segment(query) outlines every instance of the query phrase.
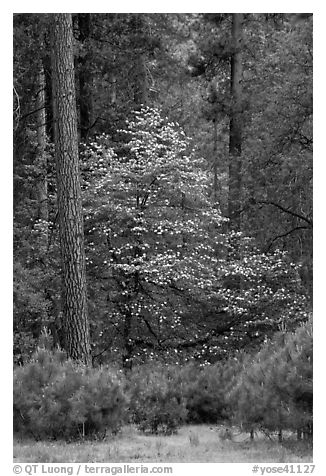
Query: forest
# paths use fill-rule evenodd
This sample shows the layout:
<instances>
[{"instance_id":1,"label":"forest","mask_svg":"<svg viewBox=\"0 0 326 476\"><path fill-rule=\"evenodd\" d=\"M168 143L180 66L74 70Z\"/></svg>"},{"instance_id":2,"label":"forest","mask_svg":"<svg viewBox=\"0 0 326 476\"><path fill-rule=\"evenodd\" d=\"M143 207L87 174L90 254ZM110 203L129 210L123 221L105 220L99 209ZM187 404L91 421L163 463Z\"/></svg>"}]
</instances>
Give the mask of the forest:
<instances>
[{"instance_id":1,"label":"forest","mask_svg":"<svg viewBox=\"0 0 326 476\"><path fill-rule=\"evenodd\" d=\"M228 440L235 427L253 440L260 434L277 437L279 444L293 433L302 444L310 445L312 437L312 372L313 210L312 198L313 14L195 13L117 13L23 14L13 16L13 66L14 314L13 318L14 402L14 433L38 440L96 438L117 435L128 424L147 434L174 435L186 425L221 425L220 439Z\"/></svg>"}]
</instances>

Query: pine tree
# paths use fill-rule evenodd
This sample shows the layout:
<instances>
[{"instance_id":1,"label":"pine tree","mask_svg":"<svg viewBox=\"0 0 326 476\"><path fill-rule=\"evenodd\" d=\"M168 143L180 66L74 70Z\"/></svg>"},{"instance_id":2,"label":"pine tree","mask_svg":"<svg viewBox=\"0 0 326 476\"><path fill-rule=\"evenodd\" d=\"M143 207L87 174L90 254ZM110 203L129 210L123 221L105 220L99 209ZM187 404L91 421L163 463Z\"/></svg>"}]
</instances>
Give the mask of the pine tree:
<instances>
[{"instance_id":1,"label":"pine tree","mask_svg":"<svg viewBox=\"0 0 326 476\"><path fill-rule=\"evenodd\" d=\"M65 332L65 346L69 357L89 363L90 357L89 326L87 312L87 298L83 222L79 168L77 126L75 90L72 23L71 14L54 14L52 18L52 58L54 115L58 210L60 231L61 257L63 280L63 317Z\"/></svg>"}]
</instances>

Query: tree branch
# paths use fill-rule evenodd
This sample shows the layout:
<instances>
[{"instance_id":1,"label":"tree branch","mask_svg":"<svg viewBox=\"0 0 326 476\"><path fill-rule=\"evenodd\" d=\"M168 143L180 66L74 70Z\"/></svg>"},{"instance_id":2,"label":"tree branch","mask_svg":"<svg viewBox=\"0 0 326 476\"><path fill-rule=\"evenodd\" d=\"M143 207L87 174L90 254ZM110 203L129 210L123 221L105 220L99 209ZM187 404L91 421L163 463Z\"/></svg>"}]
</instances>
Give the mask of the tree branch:
<instances>
[{"instance_id":1,"label":"tree branch","mask_svg":"<svg viewBox=\"0 0 326 476\"><path fill-rule=\"evenodd\" d=\"M271 205L279 209L284 212L289 214L302 220L309 224L312 229L313 223L313 221L305 216L286 208L279 204L272 201L258 201L255 203L266 205Z\"/></svg>"},{"instance_id":2,"label":"tree branch","mask_svg":"<svg viewBox=\"0 0 326 476\"><path fill-rule=\"evenodd\" d=\"M111 348L112 344L110 343L109 345L104 348L104 350L103 350L99 353L95 355L92 355L92 364L94 364L94 360L104 354L107 350Z\"/></svg>"},{"instance_id":3,"label":"tree branch","mask_svg":"<svg viewBox=\"0 0 326 476\"><path fill-rule=\"evenodd\" d=\"M44 107L46 106L42 106L42 107L37 108L29 112L28 112L21 116L21 120L23 120L30 116L31 115L32 115L46 108Z\"/></svg>"},{"instance_id":4,"label":"tree branch","mask_svg":"<svg viewBox=\"0 0 326 476\"><path fill-rule=\"evenodd\" d=\"M21 116L20 115L21 108L20 107L20 99L17 91L14 85L13 88L16 98L17 102L17 106L14 112L16 114L17 118L17 125L15 129L19 128L18 127Z\"/></svg>"},{"instance_id":5,"label":"tree branch","mask_svg":"<svg viewBox=\"0 0 326 476\"><path fill-rule=\"evenodd\" d=\"M275 236L268 246L265 251L266 252L268 252L272 246L272 245L275 241L279 239L287 236L293 232L302 229L310 229L310 227L306 226L299 226L287 231L287 232L280 235Z\"/></svg>"},{"instance_id":6,"label":"tree branch","mask_svg":"<svg viewBox=\"0 0 326 476\"><path fill-rule=\"evenodd\" d=\"M152 334L157 341L159 345L161 345L161 341L160 340L156 334L153 330L148 321L143 315L142 318L144 322L145 322L146 326L151 334Z\"/></svg>"}]
</instances>

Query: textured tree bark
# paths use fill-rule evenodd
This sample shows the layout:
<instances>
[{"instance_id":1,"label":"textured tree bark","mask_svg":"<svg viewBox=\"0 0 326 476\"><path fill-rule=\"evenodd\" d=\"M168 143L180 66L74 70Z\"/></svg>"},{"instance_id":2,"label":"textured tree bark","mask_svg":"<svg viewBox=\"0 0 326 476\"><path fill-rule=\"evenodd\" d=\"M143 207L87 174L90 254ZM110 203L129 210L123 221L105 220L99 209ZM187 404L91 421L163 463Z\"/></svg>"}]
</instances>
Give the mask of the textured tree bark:
<instances>
[{"instance_id":1,"label":"textured tree bark","mask_svg":"<svg viewBox=\"0 0 326 476\"><path fill-rule=\"evenodd\" d=\"M71 14L63 14L53 14L52 27L52 64L53 86L53 100L57 188L57 195L63 281L63 316L65 339L65 347L69 357L90 364L90 351L89 328L87 309L87 295L82 207L78 154L78 143L75 87L72 24Z\"/></svg>"},{"instance_id":2,"label":"textured tree bark","mask_svg":"<svg viewBox=\"0 0 326 476\"><path fill-rule=\"evenodd\" d=\"M228 214L230 221L230 229L236 232L241 232L241 176L242 162L241 158L242 150L242 107L241 103L242 97L242 88L241 84L242 76L242 56L241 51L243 14L235 13L232 16L232 46L233 50L231 58L231 108L230 127L229 150L229 189Z\"/></svg>"}]
</instances>

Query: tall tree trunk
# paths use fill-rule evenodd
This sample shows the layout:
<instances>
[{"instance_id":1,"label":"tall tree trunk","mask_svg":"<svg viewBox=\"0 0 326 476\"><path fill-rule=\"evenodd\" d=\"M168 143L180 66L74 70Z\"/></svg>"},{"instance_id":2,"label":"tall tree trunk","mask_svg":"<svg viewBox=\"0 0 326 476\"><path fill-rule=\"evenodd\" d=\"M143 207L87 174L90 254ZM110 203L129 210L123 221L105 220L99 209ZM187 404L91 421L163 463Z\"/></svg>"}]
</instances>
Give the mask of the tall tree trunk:
<instances>
[{"instance_id":1,"label":"tall tree trunk","mask_svg":"<svg viewBox=\"0 0 326 476\"><path fill-rule=\"evenodd\" d=\"M90 364L90 351L89 328L87 309L87 298L83 223L78 150L77 121L74 70L73 41L71 14L63 14L53 14L52 29L52 61L55 145L59 223L63 280L63 315L65 334L65 347L69 357Z\"/></svg>"},{"instance_id":2,"label":"tall tree trunk","mask_svg":"<svg viewBox=\"0 0 326 476\"><path fill-rule=\"evenodd\" d=\"M131 339L132 314L132 312L128 304L126 304L125 307L124 326L123 330L124 344L124 348L122 358L122 365L125 373L127 374L132 369L133 359L133 345Z\"/></svg>"},{"instance_id":3,"label":"tall tree trunk","mask_svg":"<svg viewBox=\"0 0 326 476\"><path fill-rule=\"evenodd\" d=\"M138 52L135 60L134 71L135 78L134 87L134 101L137 106L146 105L148 101L148 83L146 65L146 58L144 53Z\"/></svg>"},{"instance_id":4,"label":"tall tree trunk","mask_svg":"<svg viewBox=\"0 0 326 476\"><path fill-rule=\"evenodd\" d=\"M79 99L80 121L80 134L82 139L87 139L92 123L93 112L92 89L92 74L90 68L90 58L89 47L87 43L91 32L91 13L79 13L78 16L79 38L83 46L83 51L78 60L79 66Z\"/></svg>"},{"instance_id":5,"label":"tall tree trunk","mask_svg":"<svg viewBox=\"0 0 326 476\"><path fill-rule=\"evenodd\" d=\"M133 65L133 98L136 107L139 107L148 103L148 77L146 63L147 52L146 33L146 17L142 14L137 14L133 16L134 21L133 26L134 30L133 31L134 35L133 40L137 46L134 50Z\"/></svg>"},{"instance_id":6,"label":"tall tree trunk","mask_svg":"<svg viewBox=\"0 0 326 476\"><path fill-rule=\"evenodd\" d=\"M113 58L113 67L111 73L110 80L109 99L111 105L113 106L116 104L117 100L117 84L116 65L115 67L116 61L116 56L114 53Z\"/></svg>"},{"instance_id":7,"label":"tall tree trunk","mask_svg":"<svg viewBox=\"0 0 326 476\"><path fill-rule=\"evenodd\" d=\"M242 76L242 56L241 52L242 44L242 28L243 14L235 13L232 16L232 50L231 63L231 108L230 127L229 150L229 187L228 214L230 221L230 229L236 232L241 232L241 173L242 163L241 159L242 149L241 151L242 143L242 88L241 84Z\"/></svg>"},{"instance_id":8,"label":"tall tree trunk","mask_svg":"<svg viewBox=\"0 0 326 476\"><path fill-rule=\"evenodd\" d=\"M218 124L216 119L217 118L213 119L213 161L214 159L213 166L213 200L215 205L218 201L219 197L218 191L219 187L218 178L218 133L217 126Z\"/></svg>"},{"instance_id":9,"label":"tall tree trunk","mask_svg":"<svg viewBox=\"0 0 326 476\"><path fill-rule=\"evenodd\" d=\"M48 209L48 192L47 169L46 146L46 122L45 99L45 77L43 64L40 63L38 78L38 92L36 109L37 107L37 134L39 167L41 171L37 185L38 217L43 223L42 230L42 235L40 245L41 251L43 255L47 250L48 244L48 220L49 216Z\"/></svg>"}]
</instances>

